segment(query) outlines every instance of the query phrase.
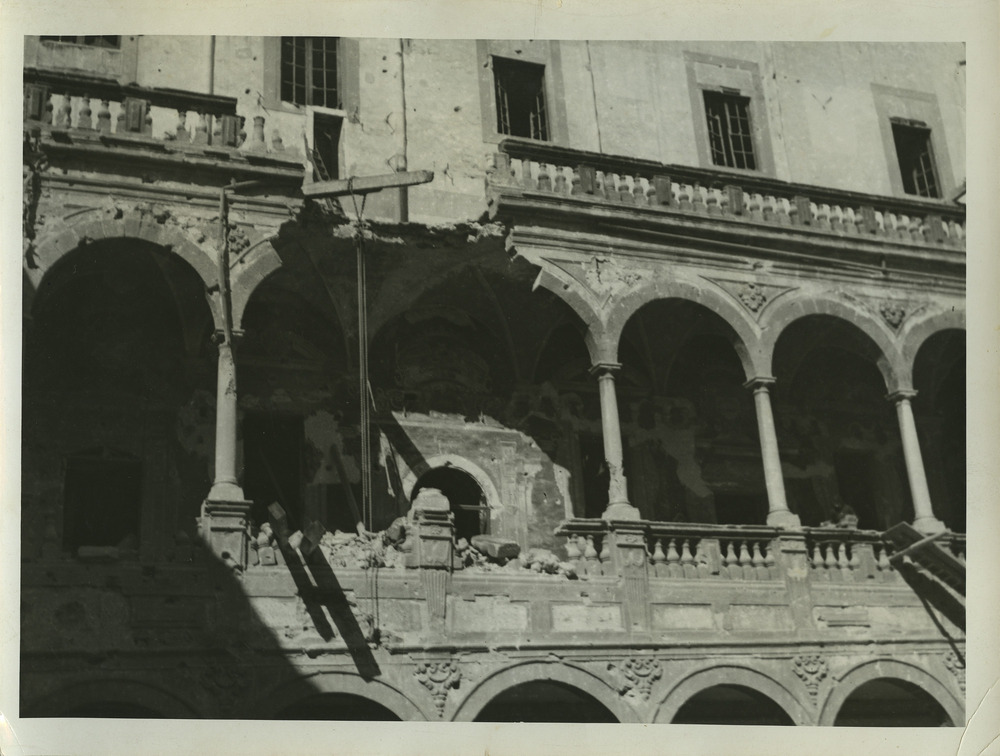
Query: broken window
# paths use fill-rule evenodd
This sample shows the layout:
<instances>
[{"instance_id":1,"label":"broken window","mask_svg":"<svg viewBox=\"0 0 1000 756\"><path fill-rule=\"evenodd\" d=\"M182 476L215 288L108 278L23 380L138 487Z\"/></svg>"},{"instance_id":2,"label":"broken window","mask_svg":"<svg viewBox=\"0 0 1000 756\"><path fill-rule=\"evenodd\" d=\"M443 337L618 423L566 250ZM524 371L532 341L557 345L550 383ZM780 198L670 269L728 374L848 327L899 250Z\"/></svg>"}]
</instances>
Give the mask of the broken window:
<instances>
[{"instance_id":1,"label":"broken window","mask_svg":"<svg viewBox=\"0 0 1000 756\"><path fill-rule=\"evenodd\" d=\"M120 49L121 45L121 36L40 36L40 41L46 41L75 44L96 47L114 49Z\"/></svg>"},{"instance_id":2,"label":"broken window","mask_svg":"<svg viewBox=\"0 0 1000 756\"><path fill-rule=\"evenodd\" d=\"M937 198L941 196L931 141L931 131L924 122L899 118L891 118L893 138L905 193L930 198Z\"/></svg>"},{"instance_id":3,"label":"broken window","mask_svg":"<svg viewBox=\"0 0 1000 756\"><path fill-rule=\"evenodd\" d=\"M493 56L493 64L498 134L549 141L544 82L545 66Z\"/></svg>"},{"instance_id":4,"label":"broken window","mask_svg":"<svg viewBox=\"0 0 1000 756\"><path fill-rule=\"evenodd\" d=\"M117 546L130 535L137 536L141 503L141 464L139 458L100 447L70 456L66 462L64 485L63 546L74 552L81 546Z\"/></svg>"},{"instance_id":5,"label":"broken window","mask_svg":"<svg viewBox=\"0 0 1000 756\"><path fill-rule=\"evenodd\" d=\"M339 148L342 120L339 116L320 113L313 113L312 158L318 180L327 180L339 178Z\"/></svg>"},{"instance_id":6,"label":"broken window","mask_svg":"<svg viewBox=\"0 0 1000 756\"><path fill-rule=\"evenodd\" d=\"M478 482L468 473L455 467L444 466L430 470L421 477L413 489L414 499L421 489L437 489L448 499L454 519L455 539L470 539L476 535L488 533L490 509L483 491Z\"/></svg>"},{"instance_id":7,"label":"broken window","mask_svg":"<svg viewBox=\"0 0 1000 756\"><path fill-rule=\"evenodd\" d=\"M712 163L716 165L740 169L757 170L750 113L750 98L728 90L718 91L703 91Z\"/></svg>"},{"instance_id":8,"label":"broken window","mask_svg":"<svg viewBox=\"0 0 1000 756\"><path fill-rule=\"evenodd\" d=\"M310 105L337 109L341 108L338 81L338 67L337 63L338 37L282 37L280 53L280 100L303 106Z\"/></svg>"}]
</instances>

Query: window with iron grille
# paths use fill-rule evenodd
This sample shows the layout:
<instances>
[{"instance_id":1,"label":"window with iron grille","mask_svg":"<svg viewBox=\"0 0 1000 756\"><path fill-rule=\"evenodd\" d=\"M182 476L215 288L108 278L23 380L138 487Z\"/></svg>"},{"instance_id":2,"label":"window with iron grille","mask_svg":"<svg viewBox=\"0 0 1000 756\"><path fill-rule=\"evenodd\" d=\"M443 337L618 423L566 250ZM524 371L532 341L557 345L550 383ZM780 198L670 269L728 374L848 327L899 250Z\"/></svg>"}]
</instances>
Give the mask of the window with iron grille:
<instances>
[{"instance_id":1,"label":"window with iron grille","mask_svg":"<svg viewBox=\"0 0 1000 756\"><path fill-rule=\"evenodd\" d=\"M121 36L40 36L40 41L47 41L67 43L104 48L119 49L121 46Z\"/></svg>"},{"instance_id":2,"label":"window with iron grille","mask_svg":"<svg viewBox=\"0 0 1000 756\"><path fill-rule=\"evenodd\" d=\"M731 93L705 90L703 93L708 130L710 151L713 164L726 167L753 170L758 170L755 154L750 111L750 98Z\"/></svg>"},{"instance_id":3,"label":"window with iron grille","mask_svg":"<svg viewBox=\"0 0 1000 756\"><path fill-rule=\"evenodd\" d=\"M941 194L931 141L931 131L924 122L897 118L891 119L893 138L905 193L930 198L939 198Z\"/></svg>"},{"instance_id":4,"label":"window with iron grille","mask_svg":"<svg viewBox=\"0 0 1000 756\"><path fill-rule=\"evenodd\" d=\"M493 65L498 134L529 138L544 141L549 141L544 82L545 66L493 56Z\"/></svg>"},{"instance_id":5,"label":"window with iron grille","mask_svg":"<svg viewBox=\"0 0 1000 756\"><path fill-rule=\"evenodd\" d=\"M338 83L338 70L337 59L338 37L282 37L280 53L280 100L298 105L310 105L337 109L341 107Z\"/></svg>"}]
</instances>

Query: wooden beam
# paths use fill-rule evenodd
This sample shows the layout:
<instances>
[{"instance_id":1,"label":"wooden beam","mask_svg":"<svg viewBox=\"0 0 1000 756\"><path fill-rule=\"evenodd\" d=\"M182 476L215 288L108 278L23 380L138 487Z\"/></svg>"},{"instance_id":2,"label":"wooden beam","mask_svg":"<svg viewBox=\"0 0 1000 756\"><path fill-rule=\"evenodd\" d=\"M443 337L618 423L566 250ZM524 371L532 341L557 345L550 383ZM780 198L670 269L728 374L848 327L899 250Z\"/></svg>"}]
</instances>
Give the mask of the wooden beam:
<instances>
[{"instance_id":1,"label":"wooden beam","mask_svg":"<svg viewBox=\"0 0 1000 756\"><path fill-rule=\"evenodd\" d=\"M330 197L351 194L365 194L379 191L388 188L409 186L427 183L433 180L435 174L431 171L421 170L422 171L402 172L372 176L356 177L350 179L310 182L303 183L302 194L308 198Z\"/></svg>"}]
</instances>

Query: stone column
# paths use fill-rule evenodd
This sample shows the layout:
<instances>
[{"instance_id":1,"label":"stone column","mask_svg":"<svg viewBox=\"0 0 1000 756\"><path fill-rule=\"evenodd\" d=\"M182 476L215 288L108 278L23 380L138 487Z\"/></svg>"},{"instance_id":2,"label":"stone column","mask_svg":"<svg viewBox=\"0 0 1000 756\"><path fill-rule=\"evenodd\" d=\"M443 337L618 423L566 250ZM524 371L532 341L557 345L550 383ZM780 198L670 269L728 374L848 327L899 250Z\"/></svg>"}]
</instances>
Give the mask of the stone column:
<instances>
[{"instance_id":1,"label":"stone column","mask_svg":"<svg viewBox=\"0 0 1000 756\"><path fill-rule=\"evenodd\" d=\"M617 363L597 363L590 370L598 377L605 461L609 471L609 503L603 515L604 520L639 520L639 510L628 502L627 483L623 467L623 450L614 374L622 366Z\"/></svg>"},{"instance_id":2,"label":"stone column","mask_svg":"<svg viewBox=\"0 0 1000 756\"><path fill-rule=\"evenodd\" d=\"M786 528L801 528L801 519L788 508L769 392L769 388L776 380L772 377L761 376L750 379L744 386L753 391L756 411L769 509L766 522L771 526Z\"/></svg>"},{"instance_id":3,"label":"stone column","mask_svg":"<svg viewBox=\"0 0 1000 756\"><path fill-rule=\"evenodd\" d=\"M236 472L237 419L237 392L235 364L232 345L221 334L217 334L218 351L215 453L215 469L214 482L202 507L200 528L202 536L218 556L235 562L242 567L246 567L247 551L247 528L250 506L238 482Z\"/></svg>"},{"instance_id":4,"label":"stone column","mask_svg":"<svg viewBox=\"0 0 1000 756\"><path fill-rule=\"evenodd\" d=\"M946 529L944 524L934 516L911 404L911 399L918 393L910 388L890 393L887 398L895 404L899 423L906 469L914 508L914 527L922 533L929 534L941 532Z\"/></svg>"}]
</instances>

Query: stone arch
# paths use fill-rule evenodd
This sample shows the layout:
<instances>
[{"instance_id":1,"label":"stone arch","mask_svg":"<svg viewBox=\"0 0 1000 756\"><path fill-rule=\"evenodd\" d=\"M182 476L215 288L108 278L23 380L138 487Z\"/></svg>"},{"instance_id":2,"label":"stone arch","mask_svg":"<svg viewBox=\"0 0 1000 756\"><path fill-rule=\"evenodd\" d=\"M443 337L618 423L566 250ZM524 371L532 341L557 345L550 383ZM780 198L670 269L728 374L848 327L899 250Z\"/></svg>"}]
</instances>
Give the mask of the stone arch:
<instances>
[{"instance_id":1,"label":"stone arch","mask_svg":"<svg viewBox=\"0 0 1000 756\"><path fill-rule=\"evenodd\" d=\"M315 696L330 693L350 694L375 702L396 714L402 721L419 721L433 718L427 712L433 709L432 703L426 711L395 687L381 680L364 680L359 675L340 672L323 672L311 676L299 678L279 685L253 701L250 705L248 713L249 718L262 719L273 719L277 713Z\"/></svg>"},{"instance_id":2,"label":"stone arch","mask_svg":"<svg viewBox=\"0 0 1000 756\"><path fill-rule=\"evenodd\" d=\"M953 309L943 312L935 313L908 323L904 328L900 336L902 357L900 378L901 388L912 388L914 364L921 347L932 336L939 332L946 330L966 330L966 316L964 310Z\"/></svg>"},{"instance_id":3,"label":"stone arch","mask_svg":"<svg viewBox=\"0 0 1000 756\"><path fill-rule=\"evenodd\" d=\"M436 468L443 467L451 467L462 471L472 477L481 488L491 512L497 513L501 508L502 502L497 487L488 473L475 463L459 455L447 453L433 456L425 459L408 472L402 481L403 493L408 501L412 498L414 487L422 475Z\"/></svg>"},{"instance_id":4,"label":"stone arch","mask_svg":"<svg viewBox=\"0 0 1000 756\"><path fill-rule=\"evenodd\" d=\"M61 259L80 247L97 241L128 238L144 240L170 252L189 264L208 290L217 285L217 264L214 252L198 244L181 229L169 221L159 222L152 214L133 209L123 213L121 218L94 217L97 211L82 213L73 221L60 221L57 225L58 230L41 237L35 245L34 266L24 268L33 287L37 291L48 273ZM206 296L216 328L222 328L222 317L218 296Z\"/></svg>"},{"instance_id":5,"label":"stone arch","mask_svg":"<svg viewBox=\"0 0 1000 756\"><path fill-rule=\"evenodd\" d=\"M765 314L763 325L764 329L761 344L763 366L767 375L773 374L773 358L776 345L782 333L793 323L809 315L826 315L840 319L855 327L868 337L879 350L879 357L876 364L885 381L889 393L900 389L899 379L903 362L894 334L873 315L859 306L831 298L805 295L790 295Z\"/></svg>"},{"instance_id":6,"label":"stone arch","mask_svg":"<svg viewBox=\"0 0 1000 756\"><path fill-rule=\"evenodd\" d=\"M964 726L965 722L964 704L949 689L936 678L917 665L891 659L876 659L861 663L839 676L837 683L820 707L820 712L817 724L832 727L841 708L849 696L863 684L881 678L896 679L911 683L922 689L940 704L955 726Z\"/></svg>"},{"instance_id":7,"label":"stone arch","mask_svg":"<svg viewBox=\"0 0 1000 756\"><path fill-rule=\"evenodd\" d=\"M657 280L638 287L617 301L608 319L604 336L610 343L608 348L617 359L618 344L626 324L643 306L657 300L668 299L679 299L693 302L706 308L722 318L731 329L730 338L748 379L765 373L761 372L765 366L760 349L760 329L750 316L728 295L714 288L706 282L687 281L681 278L672 277L666 280Z\"/></svg>"},{"instance_id":8,"label":"stone arch","mask_svg":"<svg viewBox=\"0 0 1000 756\"><path fill-rule=\"evenodd\" d=\"M164 718L175 719L200 718L204 715L178 695L165 689L141 681L125 679L105 679L78 683L59 689L32 702L22 711L21 716L65 716L64 712L68 712L81 705L95 703L137 705L155 712Z\"/></svg>"},{"instance_id":9,"label":"stone arch","mask_svg":"<svg viewBox=\"0 0 1000 756\"><path fill-rule=\"evenodd\" d=\"M541 268L533 288L543 287L551 292L570 307L580 319L584 326L584 341L593 364L614 362L616 358L616 350L609 350L607 345L612 343L617 344L617 340L612 341L607 335L607 327L595 303L581 291L579 282L555 266Z\"/></svg>"},{"instance_id":10,"label":"stone arch","mask_svg":"<svg viewBox=\"0 0 1000 756\"><path fill-rule=\"evenodd\" d=\"M274 247L270 239L264 238L245 251L245 257L231 270L232 307L233 327L239 329L247 306L254 292L274 273L283 267L282 259ZM344 324L339 323L342 329ZM339 322L339 312L337 314Z\"/></svg>"},{"instance_id":11,"label":"stone arch","mask_svg":"<svg viewBox=\"0 0 1000 756\"><path fill-rule=\"evenodd\" d=\"M657 708L653 721L657 723L670 723L684 704L695 695L718 685L732 685L745 687L768 697L784 710L796 725L813 725L813 719L793 692L783 685L765 674L751 668L734 665L721 665L715 667L699 670L680 680L664 697Z\"/></svg>"},{"instance_id":12,"label":"stone arch","mask_svg":"<svg viewBox=\"0 0 1000 756\"><path fill-rule=\"evenodd\" d=\"M532 661L505 668L485 678L474 685L468 694L458 706L452 719L456 721L474 721L484 707L498 695L514 686L535 681L549 681L567 685L591 696L610 711L622 723L635 723L641 721L637 714L604 679L588 670L562 662Z\"/></svg>"}]
</instances>

